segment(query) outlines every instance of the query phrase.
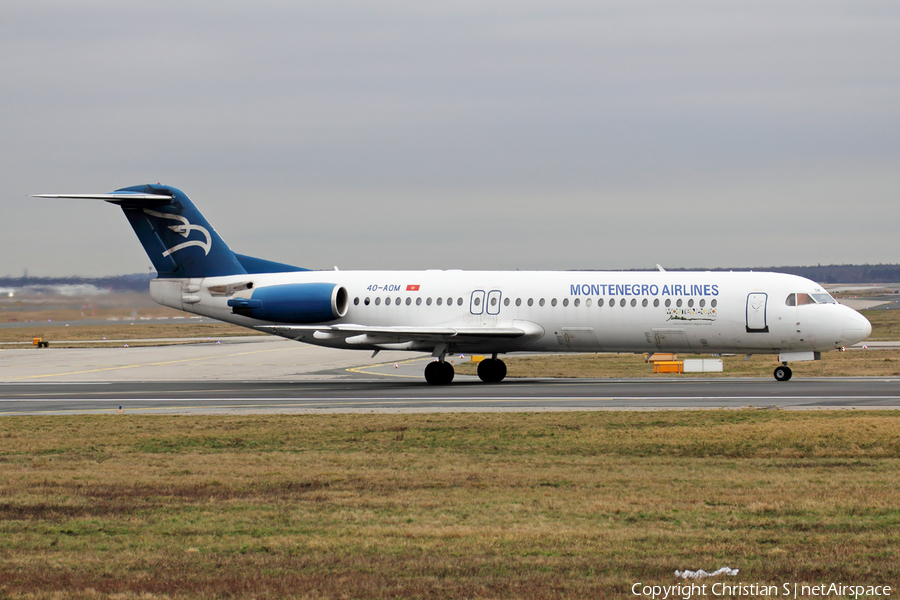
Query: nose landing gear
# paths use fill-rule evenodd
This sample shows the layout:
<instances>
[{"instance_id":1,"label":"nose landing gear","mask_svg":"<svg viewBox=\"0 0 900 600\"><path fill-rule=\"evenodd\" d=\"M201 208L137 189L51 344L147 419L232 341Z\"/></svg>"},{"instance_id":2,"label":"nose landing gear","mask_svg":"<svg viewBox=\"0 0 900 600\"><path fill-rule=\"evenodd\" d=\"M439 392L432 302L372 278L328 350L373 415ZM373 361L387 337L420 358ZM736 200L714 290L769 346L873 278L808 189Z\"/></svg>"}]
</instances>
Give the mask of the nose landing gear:
<instances>
[{"instance_id":1,"label":"nose landing gear","mask_svg":"<svg viewBox=\"0 0 900 600\"><path fill-rule=\"evenodd\" d=\"M774 372L774 376L777 381L786 381L790 380L792 376L792 372L785 362L783 365L776 368Z\"/></svg>"}]
</instances>

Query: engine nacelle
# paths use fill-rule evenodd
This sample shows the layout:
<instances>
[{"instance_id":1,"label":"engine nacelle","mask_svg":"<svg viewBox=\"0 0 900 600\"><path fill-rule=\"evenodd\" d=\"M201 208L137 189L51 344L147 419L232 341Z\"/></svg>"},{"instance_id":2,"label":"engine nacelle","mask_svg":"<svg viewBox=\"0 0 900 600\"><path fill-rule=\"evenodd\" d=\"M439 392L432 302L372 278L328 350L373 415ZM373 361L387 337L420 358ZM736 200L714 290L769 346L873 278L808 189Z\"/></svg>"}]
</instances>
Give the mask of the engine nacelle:
<instances>
[{"instance_id":1,"label":"engine nacelle","mask_svg":"<svg viewBox=\"0 0 900 600\"><path fill-rule=\"evenodd\" d=\"M349 304L349 295L344 287L329 283L295 283L262 287L254 289L250 298L235 298L228 300L227 305L233 307L233 313L261 320L283 323L303 324L329 321L346 316Z\"/></svg>"}]
</instances>

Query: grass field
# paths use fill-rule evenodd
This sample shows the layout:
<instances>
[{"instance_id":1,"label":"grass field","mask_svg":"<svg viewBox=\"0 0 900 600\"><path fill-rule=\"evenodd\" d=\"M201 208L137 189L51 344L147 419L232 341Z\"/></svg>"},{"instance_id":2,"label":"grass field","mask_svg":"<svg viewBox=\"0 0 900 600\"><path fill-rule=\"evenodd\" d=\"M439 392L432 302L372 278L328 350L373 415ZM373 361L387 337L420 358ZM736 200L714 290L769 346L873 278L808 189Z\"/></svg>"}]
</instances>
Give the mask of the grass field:
<instances>
[{"instance_id":1,"label":"grass field","mask_svg":"<svg viewBox=\"0 0 900 600\"><path fill-rule=\"evenodd\" d=\"M900 311L896 310L867 310L865 311L860 311L871 323L873 328L872 333L869 339L873 341L880 340L900 340Z\"/></svg>"},{"instance_id":2,"label":"grass field","mask_svg":"<svg viewBox=\"0 0 900 600\"><path fill-rule=\"evenodd\" d=\"M900 412L785 412L749 410L500 414L254 416L133 416L11 417L0 420L0 598L205 598L627 598L635 582L673 584L675 569L738 567L741 573L728 583L836 582L871 585L900 584Z\"/></svg>"},{"instance_id":3,"label":"grass field","mask_svg":"<svg viewBox=\"0 0 900 600\"><path fill-rule=\"evenodd\" d=\"M52 327L44 326L5 328L0 328L0 348L16 347L9 342L30 342L35 336L49 341L53 347L98 347L109 346L102 340L132 340L136 339L228 337L232 336L263 335L253 330L224 323L193 323L187 320L183 323L169 323L161 324L140 322L109 325L83 325L68 327ZM161 345L162 342L148 342L142 345ZM77 340L78 344L66 344ZM164 342L168 346L174 342ZM95 344L86 343L91 341Z\"/></svg>"}]
</instances>

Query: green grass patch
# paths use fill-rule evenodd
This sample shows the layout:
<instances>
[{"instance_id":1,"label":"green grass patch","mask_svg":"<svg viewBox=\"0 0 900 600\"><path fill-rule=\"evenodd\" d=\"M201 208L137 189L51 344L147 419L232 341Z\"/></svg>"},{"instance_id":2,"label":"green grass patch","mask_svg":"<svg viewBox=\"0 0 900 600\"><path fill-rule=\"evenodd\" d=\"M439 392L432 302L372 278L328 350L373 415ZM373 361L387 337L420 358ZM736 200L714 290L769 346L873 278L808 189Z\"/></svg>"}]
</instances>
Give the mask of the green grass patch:
<instances>
[{"instance_id":1,"label":"green grass patch","mask_svg":"<svg viewBox=\"0 0 900 600\"><path fill-rule=\"evenodd\" d=\"M672 584L674 569L740 567L736 581L772 583L837 581L888 585L900 582L900 412L791 412L740 410L515 414L9 417L0 421L0 598L626 598L634 582Z\"/></svg>"}]
</instances>

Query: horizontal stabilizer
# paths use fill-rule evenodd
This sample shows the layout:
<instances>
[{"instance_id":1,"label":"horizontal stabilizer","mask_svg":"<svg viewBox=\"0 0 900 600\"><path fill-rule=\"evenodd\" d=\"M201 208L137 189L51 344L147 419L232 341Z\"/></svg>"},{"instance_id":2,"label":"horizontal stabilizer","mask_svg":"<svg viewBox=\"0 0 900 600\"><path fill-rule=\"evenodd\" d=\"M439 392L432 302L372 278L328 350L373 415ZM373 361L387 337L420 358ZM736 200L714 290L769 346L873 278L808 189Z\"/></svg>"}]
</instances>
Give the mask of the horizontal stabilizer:
<instances>
[{"instance_id":1,"label":"horizontal stabilizer","mask_svg":"<svg viewBox=\"0 0 900 600\"><path fill-rule=\"evenodd\" d=\"M33 197L54 199L101 200L120 206L161 279L217 277L231 275L247 275L247 271L210 224L184 193L176 188L160 184L147 184L118 189L111 192L91 194L40 194ZM258 271L270 265L257 265Z\"/></svg>"},{"instance_id":2,"label":"horizontal stabilizer","mask_svg":"<svg viewBox=\"0 0 900 600\"><path fill-rule=\"evenodd\" d=\"M116 192L112 193L92 194L44 194L32 195L32 197L60 199L92 199L103 200L115 204L132 203L139 204L137 203L157 204L161 202L171 202L173 198L169 195L134 192Z\"/></svg>"}]
</instances>

